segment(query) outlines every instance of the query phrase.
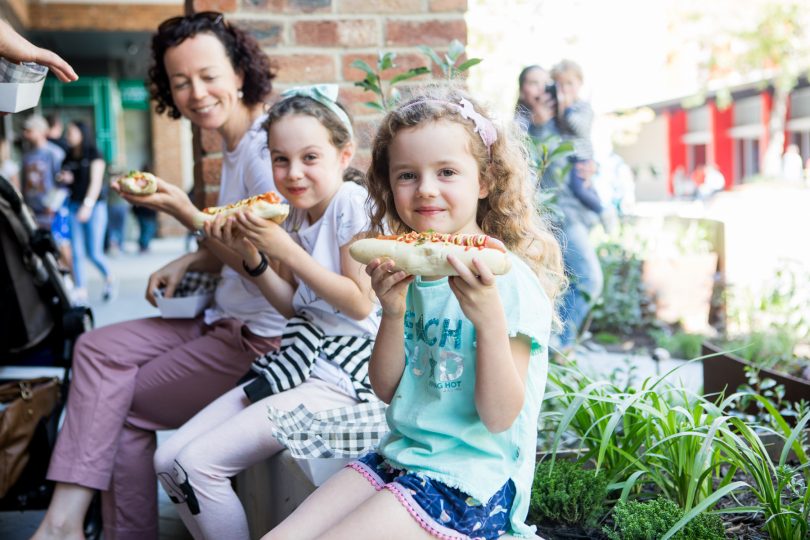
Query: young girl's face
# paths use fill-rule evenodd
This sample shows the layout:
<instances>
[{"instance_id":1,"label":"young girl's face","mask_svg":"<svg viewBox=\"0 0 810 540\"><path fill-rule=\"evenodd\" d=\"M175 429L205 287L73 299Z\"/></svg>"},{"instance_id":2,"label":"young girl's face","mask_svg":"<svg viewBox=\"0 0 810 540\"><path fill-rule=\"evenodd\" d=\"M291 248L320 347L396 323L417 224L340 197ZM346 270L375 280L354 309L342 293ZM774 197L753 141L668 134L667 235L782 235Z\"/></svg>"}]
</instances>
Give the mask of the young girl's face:
<instances>
[{"instance_id":1,"label":"young girl's face","mask_svg":"<svg viewBox=\"0 0 810 540\"><path fill-rule=\"evenodd\" d=\"M389 175L395 206L400 219L409 227L417 232L434 231L444 233L483 233L476 221L477 201L488 194L479 181L479 167L469 148L471 143L469 134L461 124L447 120L440 120L401 130L395 135L389 148Z\"/></svg>"},{"instance_id":2,"label":"young girl's face","mask_svg":"<svg viewBox=\"0 0 810 540\"><path fill-rule=\"evenodd\" d=\"M293 207L307 210L311 222L317 221L323 214L332 198L342 184L342 175L352 157L352 145L340 150L331 143L328 130L314 117L302 114L291 114L283 117L272 124L268 133L268 145L270 149L275 184L279 191Z\"/></svg>"}]
</instances>

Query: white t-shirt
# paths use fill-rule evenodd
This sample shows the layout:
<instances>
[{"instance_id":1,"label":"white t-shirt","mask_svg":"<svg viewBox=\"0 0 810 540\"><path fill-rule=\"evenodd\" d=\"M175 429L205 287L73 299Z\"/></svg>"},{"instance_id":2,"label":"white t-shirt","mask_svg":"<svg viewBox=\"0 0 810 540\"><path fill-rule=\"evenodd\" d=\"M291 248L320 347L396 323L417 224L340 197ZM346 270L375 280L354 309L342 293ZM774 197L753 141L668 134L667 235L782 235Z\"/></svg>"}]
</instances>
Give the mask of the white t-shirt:
<instances>
[{"instance_id":1,"label":"white t-shirt","mask_svg":"<svg viewBox=\"0 0 810 540\"><path fill-rule=\"evenodd\" d=\"M356 234L369 228L369 213L366 209L367 191L354 182L344 182L330 203L320 220L313 224L309 223L305 212L294 209L284 225L294 239L323 267L336 273L341 274L340 248L350 242ZM369 317L359 321L346 316L316 294L306 283L299 281L292 302L295 313L307 313L327 336L342 336L349 335L375 338L380 319L377 308L373 310ZM311 376L326 381L351 397L357 398L350 376L337 365L322 356L314 361Z\"/></svg>"},{"instance_id":2,"label":"white t-shirt","mask_svg":"<svg viewBox=\"0 0 810 540\"><path fill-rule=\"evenodd\" d=\"M367 191L355 182L344 182L332 200L321 218L315 223L309 225L305 212L294 209L284 225L295 241L305 249L318 263L328 270L341 274L340 248L350 242L355 235L369 229L369 214L366 210ZM379 324L379 317L375 310L371 316L359 321L346 316L320 297L304 282L299 282L292 301L292 306L296 313L305 313L311 316L313 321L329 336L352 336L375 337Z\"/></svg>"},{"instance_id":3,"label":"white t-shirt","mask_svg":"<svg viewBox=\"0 0 810 540\"><path fill-rule=\"evenodd\" d=\"M266 131L261 127L266 119L266 114L257 118L232 152L223 148L223 157L218 205L230 204L244 198L276 189L273 178L270 155L267 145ZM229 317L243 321L254 334L265 337L280 336L287 320L277 311L263 295L257 286L234 270L226 265L221 272L222 278L215 292L214 305L205 312L205 322L210 324L222 318Z\"/></svg>"}]
</instances>

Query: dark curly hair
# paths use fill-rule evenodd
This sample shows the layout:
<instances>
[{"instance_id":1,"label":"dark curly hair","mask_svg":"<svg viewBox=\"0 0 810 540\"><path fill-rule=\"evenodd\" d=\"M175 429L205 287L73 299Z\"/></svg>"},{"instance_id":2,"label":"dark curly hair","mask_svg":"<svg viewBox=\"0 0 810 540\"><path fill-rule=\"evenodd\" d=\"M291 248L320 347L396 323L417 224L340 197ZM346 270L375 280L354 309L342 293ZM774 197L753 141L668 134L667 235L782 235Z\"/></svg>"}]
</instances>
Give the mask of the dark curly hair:
<instances>
[{"instance_id":1,"label":"dark curly hair","mask_svg":"<svg viewBox=\"0 0 810 540\"><path fill-rule=\"evenodd\" d=\"M148 72L151 97L157 102L156 111L160 114L167 111L170 117L177 119L182 116L172 98L170 82L164 63L165 53L171 48L200 33L206 33L214 36L222 43L234 70L243 75L243 103L249 107L264 102L266 97L272 92L272 80L275 76L275 70L255 39L244 30L226 22L221 14L213 12L205 12L189 16L172 18L163 22L152 38L152 64Z\"/></svg>"}]
</instances>

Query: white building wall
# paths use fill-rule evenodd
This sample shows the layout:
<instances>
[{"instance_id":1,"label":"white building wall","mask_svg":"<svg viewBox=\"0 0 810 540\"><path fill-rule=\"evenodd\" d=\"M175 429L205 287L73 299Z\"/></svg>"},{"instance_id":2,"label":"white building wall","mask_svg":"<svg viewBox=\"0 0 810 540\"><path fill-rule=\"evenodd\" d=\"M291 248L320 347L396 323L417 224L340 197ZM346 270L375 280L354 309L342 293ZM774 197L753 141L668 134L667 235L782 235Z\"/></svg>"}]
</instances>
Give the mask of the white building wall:
<instances>
[{"instance_id":1,"label":"white building wall","mask_svg":"<svg viewBox=\"0 0 810 540\"><path fill-rule=\"evenodd\" d=\"M624 146L616 145L615 150L635 172L636 191L636 200L640 202L665 200L670 197L667 190L667 183L669 171L667 122L664 116L658 115L653 121L643 124L639 133L637 141L633 145Z\"/></svg>"}]
</instances>

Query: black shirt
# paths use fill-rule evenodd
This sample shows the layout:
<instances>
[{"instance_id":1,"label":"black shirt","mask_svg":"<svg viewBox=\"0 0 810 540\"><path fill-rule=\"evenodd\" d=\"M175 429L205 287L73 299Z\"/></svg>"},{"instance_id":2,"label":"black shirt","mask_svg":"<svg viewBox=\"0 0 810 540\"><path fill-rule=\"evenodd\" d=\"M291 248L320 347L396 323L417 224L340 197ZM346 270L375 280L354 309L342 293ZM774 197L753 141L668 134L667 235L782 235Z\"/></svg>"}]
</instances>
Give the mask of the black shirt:
<instances>
[{"instance_id":1,"label":"black shirt","mask_svg":"<svg viewBox=\"0 0 810 540\"><path fill-rule=\"evenodd\" d=\"M81 203L86 196L90 183L90 172L92 162L97 159L103 159L97 149L92 149L84 156L78 158L71 152L66 157L62 165L62 169L73 173L74 178L73 183L68 186L71 191L70 200ZM98 200L105 200L107 195L108 186L102 181L102 188Z\"/></svg>"}]
</instances>

